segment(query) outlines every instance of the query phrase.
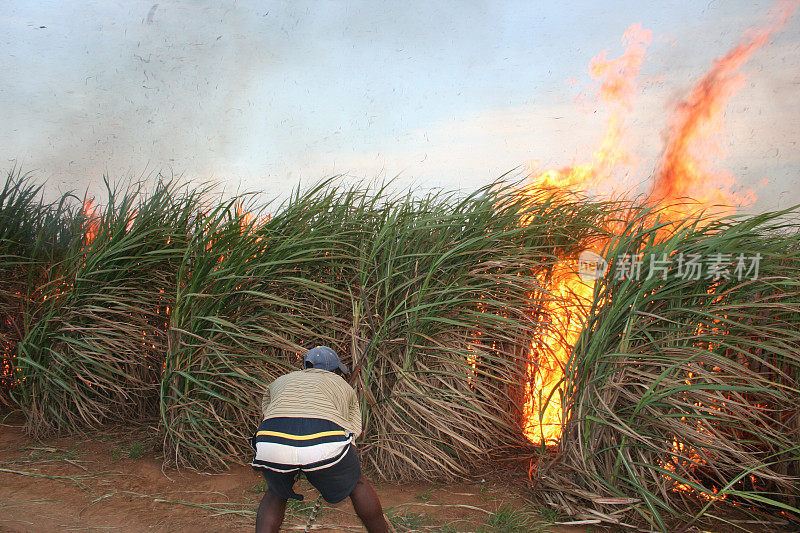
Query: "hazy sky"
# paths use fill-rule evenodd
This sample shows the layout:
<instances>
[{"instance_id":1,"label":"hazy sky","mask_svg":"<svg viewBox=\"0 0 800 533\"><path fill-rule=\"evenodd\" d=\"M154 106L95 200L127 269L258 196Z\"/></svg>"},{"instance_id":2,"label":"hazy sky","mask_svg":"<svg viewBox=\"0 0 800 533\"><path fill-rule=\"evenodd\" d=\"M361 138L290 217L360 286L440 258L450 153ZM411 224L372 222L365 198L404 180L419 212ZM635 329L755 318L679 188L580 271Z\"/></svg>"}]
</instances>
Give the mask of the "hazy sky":
<instances>
[{"instance_id":1,"label":"hazy sky","mask_svg":"<svg viewBox=\"0 0 800 533\"><path fill-rule=\"evenodd\" d=\"M96 189L105 172L112 178L141 177L158 171L221 181L227 188L264 191L269 197L285 195L292 187L344 172L350 180L398 177L399 186L473 189L535 159L544 168L584 162L603 135L604 109L590 103L576 104L574 100L591 89L588 61L606 48L610 58L622 54L621 36L632 23L653 31L628 132L634 149L642 160L635 173L646 182L663 147L663 133L672 110L712 63L738 43L747 28L762 21L775 3L733 0L648 2L294 2L54 1L6 0L0 4L0 152L5 171L16 165L47 181L49 191ZM800 202L800 12L742 67L748 81L727 107L724 166L734 173L741 188L754 188L759 200L750 210L772 209Z\"/></svg>"}]
</instances>

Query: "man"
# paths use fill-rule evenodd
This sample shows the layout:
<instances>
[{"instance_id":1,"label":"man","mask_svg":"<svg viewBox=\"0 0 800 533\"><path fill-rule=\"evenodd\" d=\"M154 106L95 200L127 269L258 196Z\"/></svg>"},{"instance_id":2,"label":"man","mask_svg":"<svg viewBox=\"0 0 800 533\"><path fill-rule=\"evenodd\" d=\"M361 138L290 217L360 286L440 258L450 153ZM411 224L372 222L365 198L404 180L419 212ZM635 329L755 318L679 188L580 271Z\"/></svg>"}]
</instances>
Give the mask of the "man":
<instances>
[{"instance_id":1,"label":"man","mask_svg":"<svg viewBox=\"0 0 800 533\"><path fill-rule=\"evenodd\" d=\"M362 474L359 459L353 442L362 432L361 411L354 389L341 377L349 371L330 347L318 346L305 353L304 370L292 372L278 378L269 385L262 402L263 421L251 441L256 455L251 465L261 472L269 486L259 506L256 522L256 533L277 533L283 521L287 500L291 498L303 500L293 489L294 483L301 471L329 504L338 503L349 496L357 514L369 533L388 532L378 496Z\"/></svg>"}]
</instances>

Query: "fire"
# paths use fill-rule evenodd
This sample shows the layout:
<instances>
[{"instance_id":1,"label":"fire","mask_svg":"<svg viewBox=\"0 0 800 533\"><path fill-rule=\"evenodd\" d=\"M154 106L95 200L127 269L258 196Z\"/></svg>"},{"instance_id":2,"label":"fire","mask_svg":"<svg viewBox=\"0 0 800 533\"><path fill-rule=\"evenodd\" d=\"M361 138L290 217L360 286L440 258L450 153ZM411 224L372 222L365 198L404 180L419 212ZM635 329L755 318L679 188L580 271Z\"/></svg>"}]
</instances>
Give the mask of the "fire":
<instances>
[{"instance_id":1,"label":"fire","mask_svg":"<svg viewBox=\"0 0 800 533\"><path fill-rule=\"evenodd\" d=\"M561 392L560 386L564 373L564 366L571 350L577 341L585 321L587 310L585 306L591 302L593 284L586 283L575 275L575 266L568 261L563 261L556 266L548 282L553 297L545 304L545 315L550 316L550 325L544 329L543 338L534 340L531 346L532 353L538 351L541 346L546 346L547 357L532 358L528 368L530 380L526 388L526 402L524 406L524 414L526 421L522 431L531 442L547 444L556 444L561 437L562 425L562 414L559 396Z\"/></svg>"},{"instance_id":2,"label":"fire","mask_svg":"<svg viewBox=\"0 0 800 533\"><path fill-rule=\"evenodd\" d=\"M235 215L237 219L241 221L241 224L243 229L251 225L255 218L253 214L248 210L245 207L241 201L237 201L234 206L235 210Z\"/></svg>"},{"instance_id":3,"label":"fire","mask_svg":"<svg viewBox=\"0 0 800 533\"><path fill-rule=\"evenodd\" d=\"M727 213L756 200L753 191L735 192L733 175L723 169L715 169L710 162L724 155L719 141L724 128L723 114L728 101L744 84L745 76L738 71L752 54L767 43L770 37L782 28L796 7L796 3L785 3L769 15L771 22L764 27L749 31L742 42L717 61L678 107L669 123L664 150L648 195L648 203L660 207L660 216L682 221L693 209L727 205ZM637 90L636 80L652 37L651 32L636 24L628 28L623 37L625 52L618 59L608 59L605 51L590 61L590 74L596 82L596 102L608 110L603 139L587 163L555 170L540 171L529 165L531 187L564 187L613 196L624 196L630 187L626 182L640 160L626 144L626 122L632 110ZM582 283L572 264L575 258L564 257L546 282L546 287L554 296L554 301L548 303L546 311L555 330L532 343L523 425L525 435L535 444L550 444L559 442L562 430L560 388L564 367L581 330L591 303L593 285ZM677 202L688 197L696 202L691 208Z\"/></svg>"},{"instance_id":4,"label":"fire","mask_svg":"<svg viewBox=\"0 0 800 533\"><path fill-rule=\"evenodd\" d=\"M83 203L83 216L86 222L85 233L84 237L86 246L90 245L95 239L99 233L100 225L99 216L93 199L85 199Z\"/></svg>"},{"instance_id":5,"label":"fire","mask_svg":"<svg viewBox=\"0 0 800 533\"><path fill-rule=\"evenodd\" d=\"M763 28L751 30L742 42L717 61L689 95L679 105L671 121L664 153L649 194L651 202L661 204L683 198L691 198L702 208L720 206L718 210L729 213L736 210L733 206L748 206L757 199L752 189L737 194L733 189L735 182L733 175L726 170L713 168L711 162L725 155L720 142L720 138L724 128L724 111L729 100L744 84L746 76L738 71L754 52L765 45L773 34L784 26L797 4L786 3L771 14L774 21ZM687 209L673 206L675 219L684 215Z\"/></svg>"},{"instance_id":6,"label":"fire","mask_svg":"<svg viewBox=\"0 0 800 533\"><path fill-rule=\"evenodd\" d=\"M554 268L549 280L544 280L553 297L544 307L551 324L543 338L534 340L532 344L524 411L525 423L522 430L528 439L537 444L556 444L561 437L562 425L560 396L562 392L560 385L564 374L564 366L585 322L593 291L593 284L583 282L577 274L574 263L565 259ZM597 83L597 103L605 106L609 112L602 141L593 153L591 161L582 165L541 172L532 179L532 186L580 188L586 190L607 186L620 168L628 169L623 173L627 177L638 162L637 156L626 145L625 124L632 110L637 87L636 80L653 35L639 24L628 27L622 40L626 47L624 53L618 59L608 59L606 50L590 61L590 74Z\"/></svg>"},{"instance_id":7,"label":"fire","mask_svg":"<svg viewBox=\"0 0 800 533\"><path fill-rule=\"evenodd\" d=\"M537 173L535 168L529 168L531 174L537 176L532 180L535 185L555 187L575 187L583 189L593 189L606 184L620 167L631 169L638 163L638 157L626 146L625 124L632 110L636 91L636 80L645 57L646 48L651 43L652 31L643 29L640 24L634 24L625 31L622 40L626 47L624 54L616 59L607 59L607 50L592 59L589 66L591 77L597 81L597 103L605 106L609 113L606 123L604 137L593 153L591 161L583 164Z\"/></svg>"}]
</instances>

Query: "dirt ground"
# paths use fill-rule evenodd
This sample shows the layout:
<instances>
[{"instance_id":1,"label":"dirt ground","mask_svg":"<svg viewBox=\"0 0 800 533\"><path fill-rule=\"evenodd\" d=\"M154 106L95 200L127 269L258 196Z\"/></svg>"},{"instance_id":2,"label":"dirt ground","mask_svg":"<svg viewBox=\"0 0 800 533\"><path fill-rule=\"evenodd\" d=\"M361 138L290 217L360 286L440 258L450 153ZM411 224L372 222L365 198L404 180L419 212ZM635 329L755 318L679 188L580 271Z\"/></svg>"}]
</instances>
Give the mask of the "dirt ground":
<instances>
[{"instance_id":1,"label":"dirt ground","mask_svg":"<svg viewBox=\"0 0 800 533\"><path fill-rule=\"evenodd\" d=\"M31 440L22 432L19 418L6 418L0 428L0 532L23 532L27 533L65 531L100 532L250 532L254 530L255 511L264 489L261 477L247 465L234 465L228 472L209 474L188 470L162 469L162 461L155 454L155 435L145 428L125 432L113 430L80 438L63 438L40 441ZM498 478L482 482L446 485L419 483L398 485L379 481L374 484L393 527L396 532L417 531L549 531L563 533L587 532L585 528L556 525L558 518L554 513L529 506L512 486ZM313 527L313 531L364 531L348 500L335 506L324 504ZM283 531L302 531L318 493L302 479L296 491L307 496L304 502L290 502Z\"/></svg>"}]
</instances>

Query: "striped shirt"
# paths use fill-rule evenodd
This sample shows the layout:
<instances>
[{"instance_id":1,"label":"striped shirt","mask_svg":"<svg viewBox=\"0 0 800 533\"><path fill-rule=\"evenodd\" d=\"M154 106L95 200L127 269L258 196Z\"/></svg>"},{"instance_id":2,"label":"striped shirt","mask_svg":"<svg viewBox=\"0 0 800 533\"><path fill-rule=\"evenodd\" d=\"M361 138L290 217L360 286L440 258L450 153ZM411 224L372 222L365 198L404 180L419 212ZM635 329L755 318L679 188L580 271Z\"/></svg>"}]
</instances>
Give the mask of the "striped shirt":
<instances>
[{"instance_id":1,"label":"striped shirt","mask_svg":"<svg viewBox=\"0 0 800 533\"><path fill-rule=\"evenodd\" d=\"M330 420L357 438L362 432L361 410L355 391L342 377L332 372L318 369L308 369L289 373L274 380L265 392L261 406L264 419L286 417Z\"/></svg>"}]
</instances>

